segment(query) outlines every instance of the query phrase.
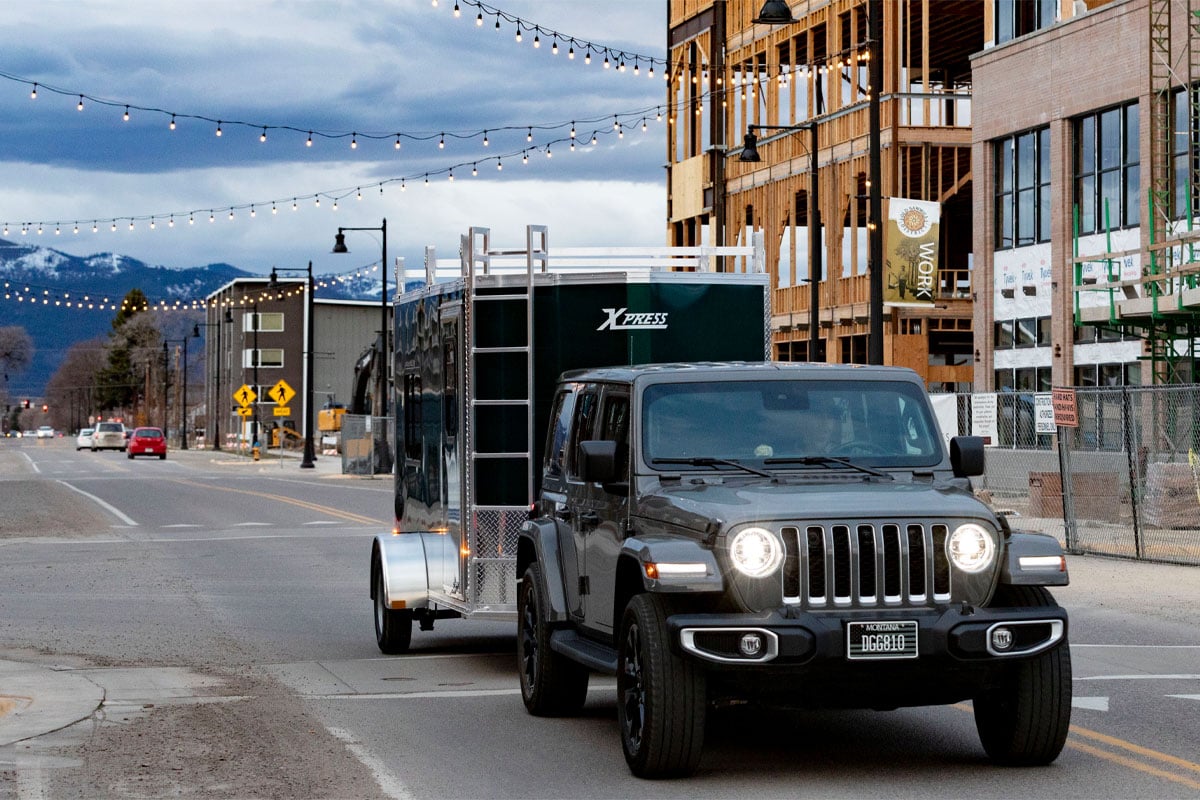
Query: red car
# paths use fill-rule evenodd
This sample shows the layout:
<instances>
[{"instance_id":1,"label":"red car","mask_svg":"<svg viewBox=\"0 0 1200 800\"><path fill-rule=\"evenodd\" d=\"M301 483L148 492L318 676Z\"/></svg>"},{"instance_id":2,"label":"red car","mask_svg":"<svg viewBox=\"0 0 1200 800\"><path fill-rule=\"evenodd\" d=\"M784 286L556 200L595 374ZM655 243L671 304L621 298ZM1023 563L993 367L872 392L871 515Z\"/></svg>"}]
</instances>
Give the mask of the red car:
<instances>
[{"instance_id":1,"label":"red car","mask_svg":"<svg viewBox=\"0 0 1200 800\"><path fill-rule=\"evenodd\" d=\"M132 433L127 445L127 457L132 460L136 455L156 455L161 459L165 459L167 454L167 445L166 440L161 429L156 427L137 427Z\"/></svg>"}]
</instances>

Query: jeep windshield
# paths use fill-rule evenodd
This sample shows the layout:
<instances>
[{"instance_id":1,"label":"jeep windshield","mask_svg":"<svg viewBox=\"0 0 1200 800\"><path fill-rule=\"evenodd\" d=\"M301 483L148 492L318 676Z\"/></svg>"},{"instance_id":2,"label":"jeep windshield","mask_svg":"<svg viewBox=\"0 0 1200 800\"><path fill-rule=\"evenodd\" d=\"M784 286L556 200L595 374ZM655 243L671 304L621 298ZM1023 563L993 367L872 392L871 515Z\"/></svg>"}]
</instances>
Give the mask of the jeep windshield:
<instances>
[{"instance_id":1,"label":"jeep windshield","mask_svg":"<svg viewBox=\"0 0 1200 800\"><path fill-rule=\"evenodd\" d=\"M722 465L735 465L747 470L853 469L874 472L881 468L929 468L941 463L944 453L940 435L920 386L904 381L853 380L725 380L652 384L645 389L642 402L642 459L656 469L710 470Z\"/></svg>"}]
</instances>

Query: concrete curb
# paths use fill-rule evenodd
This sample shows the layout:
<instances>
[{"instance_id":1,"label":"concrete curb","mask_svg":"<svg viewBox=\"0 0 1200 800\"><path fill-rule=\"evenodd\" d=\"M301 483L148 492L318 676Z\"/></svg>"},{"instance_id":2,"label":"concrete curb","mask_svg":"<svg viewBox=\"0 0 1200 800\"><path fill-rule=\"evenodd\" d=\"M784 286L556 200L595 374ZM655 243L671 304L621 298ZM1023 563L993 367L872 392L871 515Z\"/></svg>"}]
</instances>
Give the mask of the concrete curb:
<instances>
[{"instance_id":1,"label":"concrete curb","mask_svg":"<svg viewBox=\"0 0 1200 800\"><path fill-rule=\"evenodd\" d=\"M91 717L104 701L106 692L92 681L70 669L50 667L0 660L0 747L32 738L64 728Z\"/></svg>"}]
</instances>

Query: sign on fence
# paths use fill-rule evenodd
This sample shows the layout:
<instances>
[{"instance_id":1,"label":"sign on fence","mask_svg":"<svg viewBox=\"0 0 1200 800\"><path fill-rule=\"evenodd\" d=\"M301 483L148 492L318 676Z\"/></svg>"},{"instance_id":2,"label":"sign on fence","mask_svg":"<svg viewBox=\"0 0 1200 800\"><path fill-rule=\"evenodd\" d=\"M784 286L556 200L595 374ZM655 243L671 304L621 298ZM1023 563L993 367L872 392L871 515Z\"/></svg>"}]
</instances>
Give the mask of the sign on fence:
<instances>
[{"instance_id":1,"label":"sign on fence","mask_svg":"<svg viewBox=\"0 0 1200 800\"><path fill-rule=\"evenodd\" d=\"M1040 434L1053 434L1057 432L1053 402L1051 393L1039 393L1034 395L1035 425L1035 433Z\"/></svg>"},{"instance_id":2,"label":"sign on fence","mask_svg":"<svg viewBox=\"0 0 1200 800\"><path fill-rule=\"evenodd\" d=\"M972 435L983 437L985 445L996 445L999 441L997 419L997 396L993 394L978 394L973 397L971 409L971 425Z\"/></svg>"},{"instance_id":3,"label":"sign on fence","mask_svg":"<svg viewBox=\"0 0 1200 800\"><path fill-rule=\"evenodd\" d=\"M1056 425L1068 427L1079 427L1079 423L1075 389L1071 388L1053 388L1052 393L1052 398L1054 421Z\"/></svg>"}]
</instances>

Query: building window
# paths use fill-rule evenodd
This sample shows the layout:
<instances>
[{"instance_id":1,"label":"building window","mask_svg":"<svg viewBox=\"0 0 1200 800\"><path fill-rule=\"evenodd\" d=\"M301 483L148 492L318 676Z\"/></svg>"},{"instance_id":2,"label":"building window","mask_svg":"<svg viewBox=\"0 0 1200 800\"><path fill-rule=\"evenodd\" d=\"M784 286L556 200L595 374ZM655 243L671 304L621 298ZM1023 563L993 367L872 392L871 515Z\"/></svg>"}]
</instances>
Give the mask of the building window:
<instances>
[{"instance_id":1,"label":"building window","mask_svg":"<svg viewBox=\"0 0 1200 800\"><path fill-rule=\"evenodd\" d=\"M1057 0L995 0L995 36L997 45L1003 43L1035 31L1051 26L1056 22Z\"/></svg>"},{"instance_id":2,"label":"building window","mask_svg":"<svg viewBox=\"0 0 1200 800\"><path fill-rule=\"evenodd\" d=\"M1050 129L1046 127L994 141L995 173L995 248L1000 250L1046 242L1050 239Z\"/></svg>"},{"instance_id":3,"label":"building window","mask_svg":"<svg viewBox=\"0 0 1200 800\"><path fill-rule=\"evenodd\" d=\"M1016 348L1040 347L1049 346L1051 338L1050 331L1050 317L997 320L994 324L994 346L996 350Z\"/></svg>"},{"instance_id":4,"label":"building window","mask_svg":"<svg viewBox=\"0 0 1200 800\"><path fill-rule=\"evenodd\" d=\"M1186 93L1181 89L1172 94L1172 159L1174 182L1174 195L1171 215L1173 219L1185 218L1196 213L1198 206L1198 187L1192 184L1192 177L1195 172L1196 164L1189 159L1192 152L1200 152L1195 146L1200 138L1200 129L1192 111L1198 101L1197 88Z\"/></svg>"},{"instance_id":5,"label":"building window","mask_svg":"<svg viewBox=\"0 0 1200 800\"><path fill-rule=\"evenodd\" d=\"M282 367L284 363L284 352L282 348L261 348L257 351L258 355L258 362L257 366L262 367L273 368ZM256 366L255 361L255 355L256 351L252 348L248 348L243 351L243 368L252 368Z\"/></svg>"},{"instance_id":6,"label":"building window","mask_svg":"<svg viewBox=\"0 0 1200 800\"><path fill-rule=\"evenodd\" d=\"M243 332L251 334L254 330L254 321L257 316L259 332L284 332L284 314L279 312L271 312L269 313L248 313L243 315Z\"/></svg>"},{"instance_id":7,"label":"building window","mask_svg":"<svg viewBox=\"0 0 1200 800\"><path fill-rule=\"evenodd\" d=\"M1139 120L1136 102L1076 119L1074 126L1074 202L1077 210L1078 233L1085 234L1139 225L1140 203L1138 198L1140 187L1140 166L1138 160Z\"/></svg>"}]
</instances>

